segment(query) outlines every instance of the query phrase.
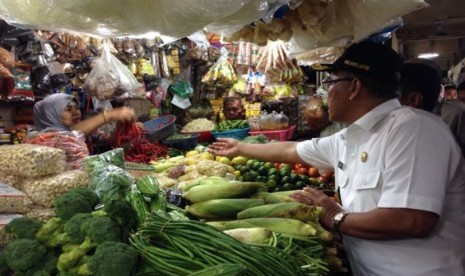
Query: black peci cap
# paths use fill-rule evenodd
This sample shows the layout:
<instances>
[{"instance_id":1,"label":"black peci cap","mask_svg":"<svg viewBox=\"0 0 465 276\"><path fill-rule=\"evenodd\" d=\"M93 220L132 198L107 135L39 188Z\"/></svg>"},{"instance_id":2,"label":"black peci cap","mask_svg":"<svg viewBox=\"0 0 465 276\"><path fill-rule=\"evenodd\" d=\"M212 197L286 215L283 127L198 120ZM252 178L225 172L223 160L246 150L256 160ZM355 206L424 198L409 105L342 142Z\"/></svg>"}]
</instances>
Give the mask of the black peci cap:
<instances>
[{"instance_id":1,"label":"black peci cap","mask_svg":"<svg viewBox=\"0 0 465 276\"><path fill-rule=\"evenodd\" d=\"M399 54L392 49L381 44L368 41L361 41L363 42L353 44L348 48L344 52L333 64L318 64L312 68L316 71L325 71L329 72L336 71L344 71L354 74L358 76L380 81L387 82L395 81L398 77L402 67L403 61Z\"/></svg>"}]
</instances>

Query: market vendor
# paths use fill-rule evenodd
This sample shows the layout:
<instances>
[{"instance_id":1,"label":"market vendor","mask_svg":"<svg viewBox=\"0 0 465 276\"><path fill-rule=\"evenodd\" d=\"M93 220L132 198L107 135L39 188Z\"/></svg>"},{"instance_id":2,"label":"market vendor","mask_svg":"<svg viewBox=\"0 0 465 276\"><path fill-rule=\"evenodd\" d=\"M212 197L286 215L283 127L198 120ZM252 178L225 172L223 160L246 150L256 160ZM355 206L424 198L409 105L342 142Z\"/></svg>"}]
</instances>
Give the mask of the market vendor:
<instances>
[{"instance_id":1,"label":"market vendor","mask_svg":"<svg viewBox=\"0 0 465 276\"><path fill-rule=\"evenodd\" d=\"M54 130L61 131L65 131L76 130L81 132L87 137L94 132L100 127L109 122L129 123L135 121L135 113L132 108L124 107L116 108L109 111L105 111L87 119L82 120L79 104L76 98L67 94L59 93L57 94L49 95L34 105L33 111L35 127L40 131Z\"/></svg>"},{"instance_id":2,"label":"market vendor","mask_svg":"<svg viewBox=\"0 0 465 276\"><path fill-rule=\"evenodd\" d=\"M242 103L242 101L240 97L225 97L223 101L223 113L226 120L230 120L245 119L245 109Z\"/></svg>"}]
</instances>

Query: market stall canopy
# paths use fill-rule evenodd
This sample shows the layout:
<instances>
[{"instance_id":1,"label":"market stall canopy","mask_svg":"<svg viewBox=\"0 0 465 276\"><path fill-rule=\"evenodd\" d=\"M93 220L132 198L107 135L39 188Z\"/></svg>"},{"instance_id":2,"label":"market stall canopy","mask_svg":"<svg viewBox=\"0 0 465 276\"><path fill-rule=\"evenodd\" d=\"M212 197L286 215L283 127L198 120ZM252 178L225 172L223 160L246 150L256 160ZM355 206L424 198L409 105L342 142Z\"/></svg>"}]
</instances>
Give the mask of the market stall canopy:
<instances>
[{"instance_id":1,"label":"market stall canopy","mask_svg":"<svg viewBox=\"0 0 465 276\"><path fill-rule=\"evenodd\" d=\"M293 35L291 41L295 46L294 52L300 52L318 47L331 45L342 38L359 39L378 30L396 18L426 5L422 0L387 1L379 0L258 0L168 0L82 0L78 1L60 0L0 0L0 17L11 24L34 29L85 33L102 37L111 37L137 35L155 32L175 38L182 38L204 29L222 34L229 35L258 20L269 22L277 10L285 5L290 12L294 7L306 8L299 13L303 26L291 26ZM287 19L292 22L292 18Z\"/></svg>"}]
</instances>

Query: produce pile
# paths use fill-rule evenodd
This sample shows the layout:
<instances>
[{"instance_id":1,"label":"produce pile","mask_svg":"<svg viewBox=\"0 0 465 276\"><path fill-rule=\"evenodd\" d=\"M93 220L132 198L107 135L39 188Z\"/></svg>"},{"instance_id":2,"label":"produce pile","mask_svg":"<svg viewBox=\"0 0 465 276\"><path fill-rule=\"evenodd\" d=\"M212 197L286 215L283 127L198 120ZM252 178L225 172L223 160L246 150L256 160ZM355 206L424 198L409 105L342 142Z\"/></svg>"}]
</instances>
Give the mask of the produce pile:
<instances>
[{"instance_id":1,"label":"produce pile","mask_svg":"<svg viewBox=\"0 0 465 276\"><path fill-rule=\"evenodd\" d=\"M344 266L332 234L317 224L321 208L298 203L288 196L292 191L272 193L266 182L239 180L241 173L238 166L246 167L257 162L263 166L268 164L238 156L231 160L225 157L215 157L200 146L195 150L176 157L168 157L153 162L153 170L135 180L125 169L123 149L117 149L87 158L84 163L89 176L88 186L70 189L53 200L54 217L41 222L26 216L13 219L4 229L15 239L5 246L0 256L1 275L12 272L16 275L221 275L226 272L230 275L328 275L332 271L345 271ZM163 184L166 178L174 181L169 185ZM287 173L289 168L281 164L282 171Z\"/></svg>"}]
</instances>

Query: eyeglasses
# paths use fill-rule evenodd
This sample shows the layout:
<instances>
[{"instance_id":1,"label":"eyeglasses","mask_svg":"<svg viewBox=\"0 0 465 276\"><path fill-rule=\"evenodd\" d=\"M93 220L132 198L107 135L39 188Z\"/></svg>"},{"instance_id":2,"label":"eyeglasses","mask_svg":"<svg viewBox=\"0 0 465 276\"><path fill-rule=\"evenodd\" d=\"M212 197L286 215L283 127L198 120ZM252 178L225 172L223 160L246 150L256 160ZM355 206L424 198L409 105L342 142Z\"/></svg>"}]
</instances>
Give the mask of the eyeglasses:
<instances>
[{"instance_id":1,"label":"eyeglasses","mask_svg":"<svg viewBox=\"0 0 465 276\"><path fill-rule=\"evenodd\" d=\"M350 81L354 79L353 77L351 78L347 78L331 79L329 78L322 81L322 87L324 90L328 91L331 86L338 82L343 81Z\"/></svg>"}]
</instances>

